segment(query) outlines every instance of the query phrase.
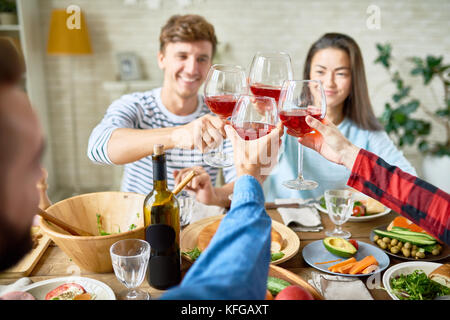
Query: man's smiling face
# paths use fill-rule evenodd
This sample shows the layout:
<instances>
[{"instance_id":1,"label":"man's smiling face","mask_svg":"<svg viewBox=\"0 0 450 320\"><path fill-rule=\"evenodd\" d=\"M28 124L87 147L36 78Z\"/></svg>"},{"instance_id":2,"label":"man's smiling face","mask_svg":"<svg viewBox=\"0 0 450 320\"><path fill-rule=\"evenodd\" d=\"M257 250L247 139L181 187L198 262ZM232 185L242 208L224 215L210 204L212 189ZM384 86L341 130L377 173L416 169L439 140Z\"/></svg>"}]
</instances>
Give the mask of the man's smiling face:
<instances>
[{"instance_id":1,"label":"man's smiling face","mask_svg":"<svg viewBox=\"0 0 450 320\"><path fill-rule=\"evenodd\" d=\"M197 95L199 89L205 80L211 64L213 51L211 42L203 40L192 42L171 42L166 45L163 52L158 53L158 62L159 66L164 72L164 87L169 89L172 93L177 95L183 99L187 99Z\"/></svg>"}]
</instances>

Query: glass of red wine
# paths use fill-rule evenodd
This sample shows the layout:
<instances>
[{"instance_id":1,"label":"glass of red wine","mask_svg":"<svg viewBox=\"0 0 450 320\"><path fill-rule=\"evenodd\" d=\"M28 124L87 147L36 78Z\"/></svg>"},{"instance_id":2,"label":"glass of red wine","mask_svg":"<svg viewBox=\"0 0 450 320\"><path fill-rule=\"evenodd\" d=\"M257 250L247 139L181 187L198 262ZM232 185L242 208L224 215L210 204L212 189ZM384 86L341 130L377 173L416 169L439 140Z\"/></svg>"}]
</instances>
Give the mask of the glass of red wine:
<instances>
[{"instance_id":1,"label":"glass of red wine","mask_svg":"<svg viewBox=\"0 0 450 320\"><path fill-rule=\"evenodd\" d=\"M270 133L274 128L275 130L278 120L278 114L276 102L274 98L262 96L241 95L237 102L231 118L231 124L242 139L247 140L254 140L262 137Z\"/></svg>"},{"instance_id":2,"label":"glass of red wine","mask_svg":"<svg viewBox=\"0 0 450 320\"><path fill-rule=\"evenodd\" d=\"M241 67L236 65L222 64L215 64L210 69L205 82L204 91L205 102L211 111L225 121L232 115L234 109L239 96L248 92L245 70ZM233 165L233 156L223 153L223 144L222 142L216 150L204 155L204 160L208 165L219 168L229 167Z\"/></svg>"},{"instance_id":3,"label":"glass of red wine","mask_svg":"<svg viewBox=\"0 0 450 320\"><path fill-rule=\"evenodd\" d=\"M286 80L283 84L280 96L279 107L279 117L283 124L287 129L288 134L295 137L300 137L306 134L314 133L314 131L305 121L306 116L309 115L317 119L321 120L325 118L327 108L324 90L319 80ZM283 185L291 189L300 190L309 190L314 189L318 186L318 182L303 179L303 147L299 142L298 151L298 176L296 179L283 182Z\"/></svg>"},{"instance_id":4,"label":"glass of red wine","mask_svg":"<svg viewBox=\"0 0 450 320\"><path fill-rule=\"evenodd\" d=\"M251 92L255 95L260 96L266 96L274 98L278 104L281 88L284 80L293 80L293 74L290 56L286 53L282 52L257 52L254 57L249 72L249 84Z\"/></svg>"}]
</instances>

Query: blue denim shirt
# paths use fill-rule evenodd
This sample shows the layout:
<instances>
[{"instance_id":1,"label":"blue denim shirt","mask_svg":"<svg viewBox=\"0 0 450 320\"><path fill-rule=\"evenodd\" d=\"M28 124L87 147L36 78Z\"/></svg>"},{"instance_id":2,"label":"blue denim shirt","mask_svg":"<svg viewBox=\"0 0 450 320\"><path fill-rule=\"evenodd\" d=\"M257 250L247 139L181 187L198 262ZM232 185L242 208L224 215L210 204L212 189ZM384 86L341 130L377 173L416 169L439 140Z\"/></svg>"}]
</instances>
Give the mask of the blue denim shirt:
<instances>
[{"instance_id":1,"label":"blue denim shirt","mask_svg":"<svg viewBox=\"0 0 450 320\"><path fill-rule=\"evenodd\" d=\"M264 197L262 189L258 181L250 176L242 176L236 182L234 188L233 199L230 210L223 219L215 235L206 249L188 271L180 285L167 291L161 298L179 300L184 299L239 300L237 299L264 300L267 286L268 271L270 260L270 245L271 219L266 212L264 206Z\"/></svg>"}]
</instances>

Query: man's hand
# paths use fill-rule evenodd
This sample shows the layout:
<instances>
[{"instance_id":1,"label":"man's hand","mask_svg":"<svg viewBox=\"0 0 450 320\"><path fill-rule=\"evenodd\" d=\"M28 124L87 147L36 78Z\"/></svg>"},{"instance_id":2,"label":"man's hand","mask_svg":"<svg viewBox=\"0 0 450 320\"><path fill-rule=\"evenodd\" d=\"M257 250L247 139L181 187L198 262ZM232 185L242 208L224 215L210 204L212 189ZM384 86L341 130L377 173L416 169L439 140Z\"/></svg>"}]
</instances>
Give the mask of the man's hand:
<instances>
[{"instance_id":1,"label":"man's hand","mask_svg":"<svg viewBox=\"0 0 450 320\"><path fill-rule=\"evenodd\" d=\"M245 174L253 176L262 184L277 162L279 148L281 144L281 138L284 132L282 124L280 122L276 128L266 135L258 139L246 141L240 138L240 137L233 127L227 125L225 128L228 137L233 145L234 161L238 177Z\"/></svg>"},{"instance_id":2,"label":"man's hand","mask_svg":"<svg viewBox=\"0 0 450 320\"><path fill-rule=\"evenodd\" d=\"M328 160L346 167L351 170L360 149L354 145L344 137L337 127L330 121L326 119L322 122L310 116L306 116L306 121L309 126L315 129L319 133L309 134L299 138L299 142L305 146L314 150Z\"/></svg>"},{"instance_id":3,"label":"man's hand","mask_svg":"<svg viewBox=\"0 0 450 320\"><path fill-rule=\"evenodd\" d=\"M196 200L203 203L207 205L220 205L220 201L217 196L216 191L213 185L209 174L205 171L203 167L193 167L191 168L186 168L179 171L175 169L174 173L175 185L179 184L193 169L197 172L196 176L186 185L185 190L195 191L196 195Z\"/></svg>"},{"instance_id":4,"label":"man's hand","mask_svg":"<svg viewBox=\"0 0 450 320\"><path fill-rule=\"evenodd\" d=\"M197 149L203 153L216 148L222 143L225 133L224 128L225 122L217 116L207 114L193 121L174 130L172 136L173 145L177 148L186 149Z\"/></svg>"}]
</instances>

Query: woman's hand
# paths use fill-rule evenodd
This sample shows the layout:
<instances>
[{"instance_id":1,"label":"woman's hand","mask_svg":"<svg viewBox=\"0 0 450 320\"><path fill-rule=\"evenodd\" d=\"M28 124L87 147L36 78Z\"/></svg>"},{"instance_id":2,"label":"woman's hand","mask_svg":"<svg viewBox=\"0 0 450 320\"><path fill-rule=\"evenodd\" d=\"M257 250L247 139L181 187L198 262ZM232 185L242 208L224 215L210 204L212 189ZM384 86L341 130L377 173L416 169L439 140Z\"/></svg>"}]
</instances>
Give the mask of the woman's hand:
<instances>
[{"instance_id":1,"label":"woman's hand","mask_svg":"<svg viewBox=\"0 0 450 320\"><path fill-rule=\"evenodd\" d=\"M301 144L316 151L328 160L346 167L351 170L360 149L346 139L335 125L326 119L322 122L310 116L306 116L306 121L309 126L315 129L319 133L312 134L308 134L298 139Z\"/></svg>"}]
</instances>

